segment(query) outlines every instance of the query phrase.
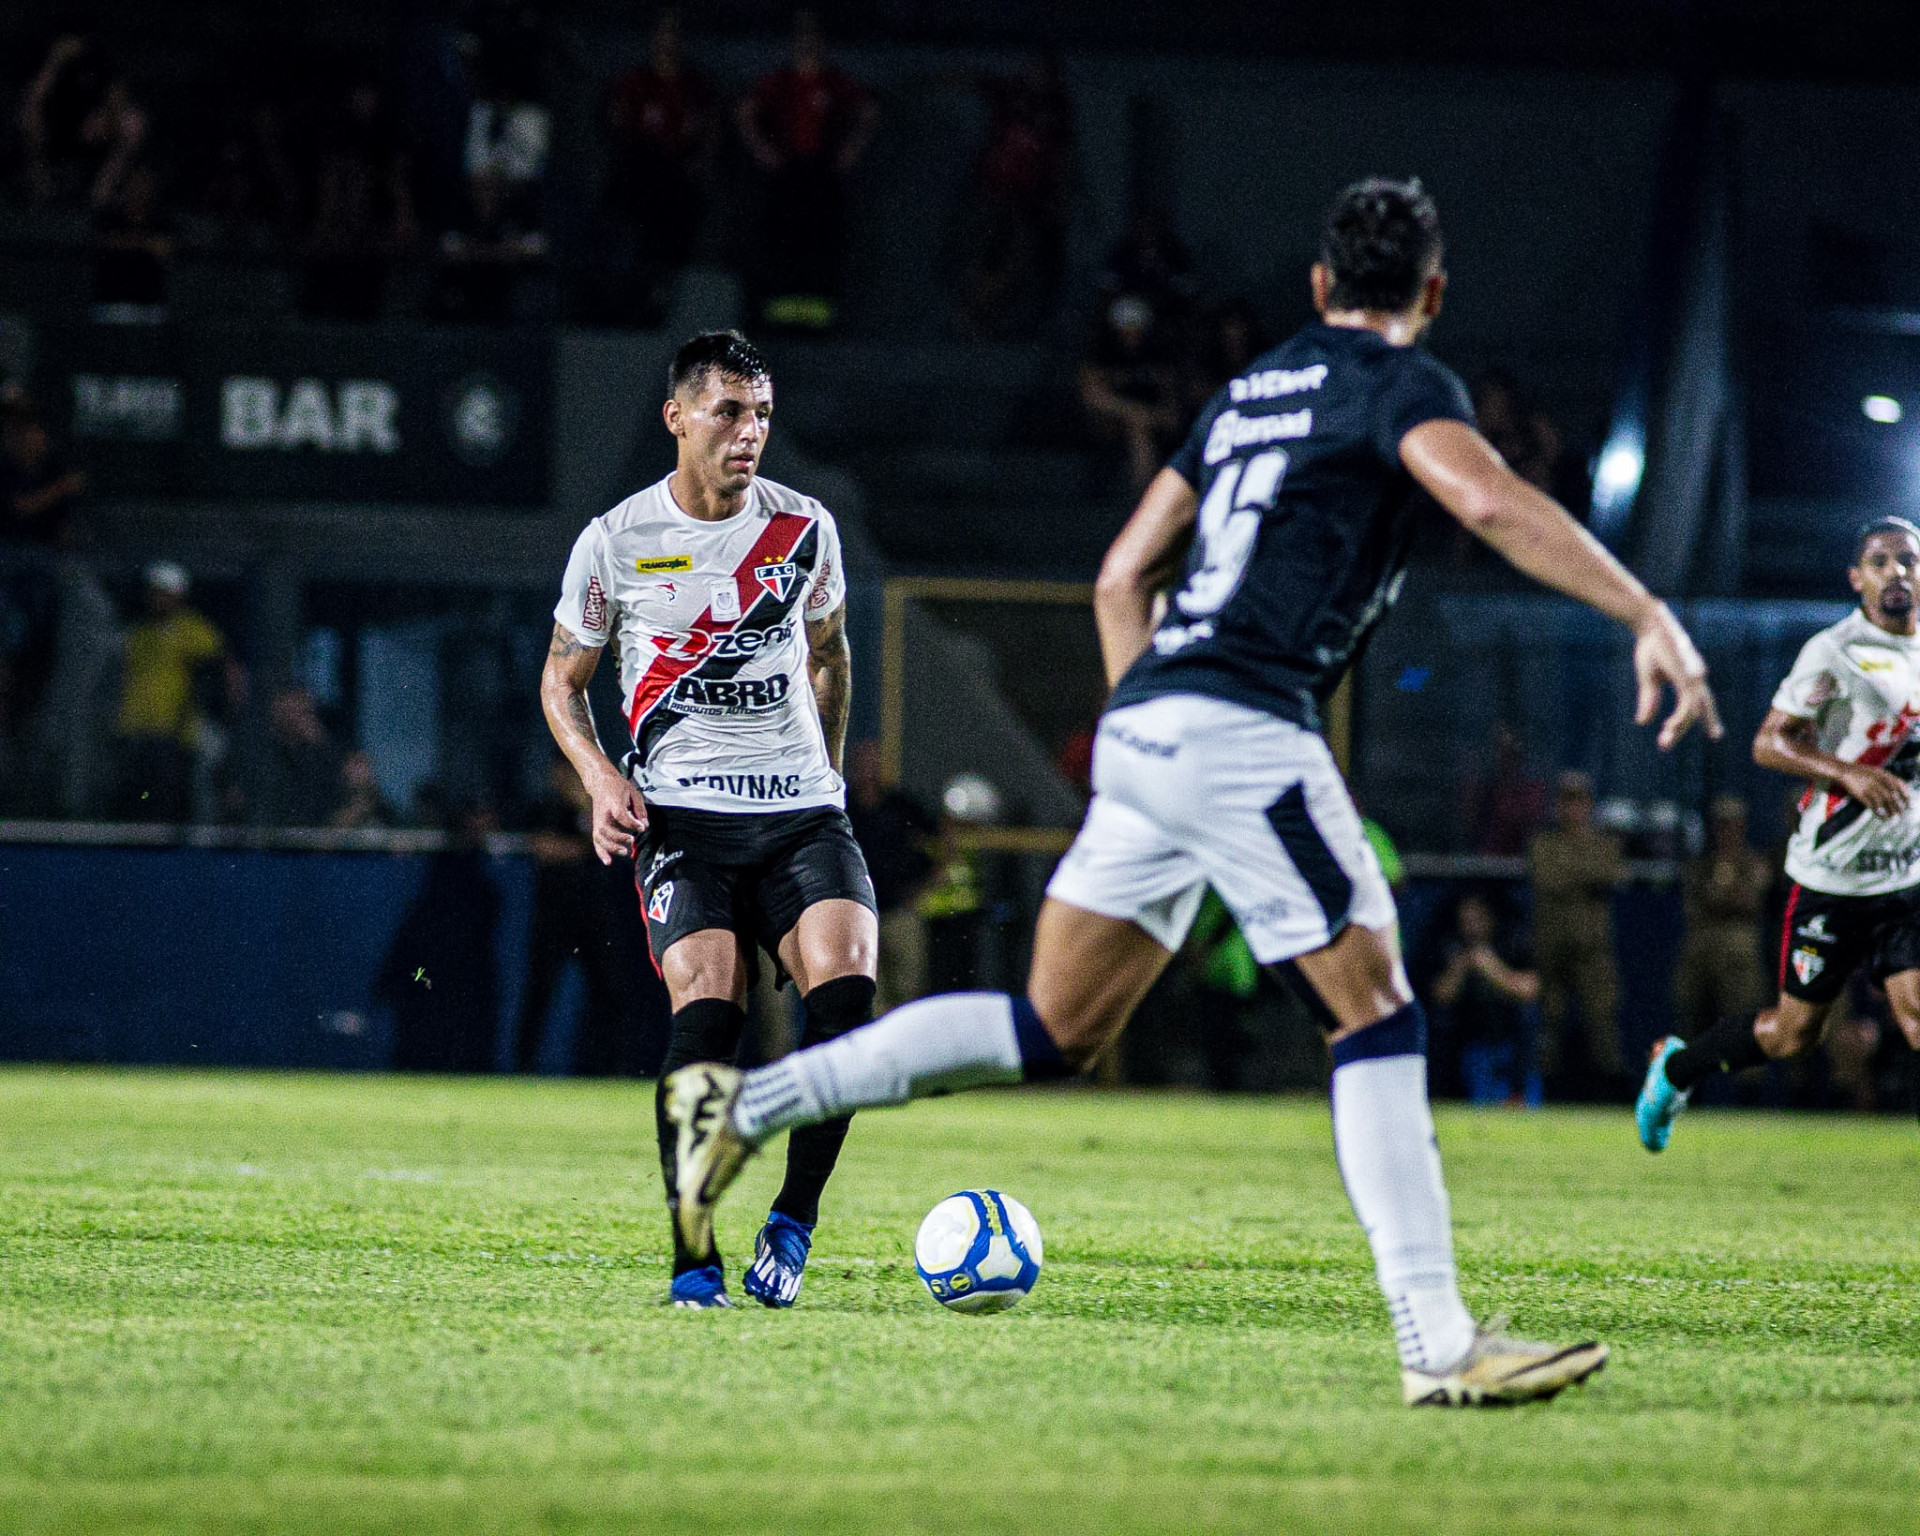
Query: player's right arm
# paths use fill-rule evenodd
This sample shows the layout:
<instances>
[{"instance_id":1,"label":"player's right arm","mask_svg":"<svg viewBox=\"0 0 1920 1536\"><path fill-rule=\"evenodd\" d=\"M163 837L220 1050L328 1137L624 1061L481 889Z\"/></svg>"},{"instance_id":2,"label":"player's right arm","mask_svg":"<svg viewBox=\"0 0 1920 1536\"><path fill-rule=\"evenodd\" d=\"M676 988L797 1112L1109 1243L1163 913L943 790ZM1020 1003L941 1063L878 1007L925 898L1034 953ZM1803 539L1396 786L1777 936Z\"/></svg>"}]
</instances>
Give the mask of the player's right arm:
<instances>
[{"instance_id":1,"label":"player's right arm","mask_svg":"<svg viewBox=\"0 0 1920 1536\"><path fill-rule=\"evenodd\" d=\"M1824 781L1836 785L1878 817L1889 818L1900 815L1907 807L1911 791L1904 781L1882 768L1843 760L1818 748L1815 720L1774 706L1764 719L1753 743L1753 759L1759 766L1813 781Z\"/></svg>"},{"instance_id":2,"label":"player's right arm","mask_svg":"<svg viewBox=\"0 0 1920 1536\"><path fill-rule=\"evenodd\" d=\"M1154 626L1154 599L1174 573L1191 540L1199 503L1195 488L1176 470L1164 467L1148 486L1138 506L1105 556L1096 582L1094 604L1096 621L1109 687L1115 684L1150 644Z\"/></svg>"},{"instance_id":3,"label":"player's right arm","mask_svg":"<svg viewBox=\"0 0 1920 1536\"><path fill-rule=\"evenodd\" d=\"M603 650L613 633L612 573L603 525L597 520L582 531L569 558L540 689L543 712L558 746L576 771L592 802L591 831L595 852L605 865L634 853L636 835L646 829L647 814L640 792L609 759L598 739L587 691Z\"/></svg>"},{"instance_id":4,"label":"player's right arm","mask_svg":"<svg viewBox=\"0 0 1920 1536\"><path fill-rule=\"evenodd\" d=\"M1637 724L1648 724L1658 711L1662 686L1673 688L1676 704L1659 731L1658 744L1664 749L1674 746L1698 720L1713 740L1723 731L1701 656L1673 613L1560 506L1514 473L1486 439L1462 421L1438 417L1415 426L1400 440L1400 457L1407 470L1454 517L1526 575L1623 623L1635 634L1634 666L1638 684Z\"/></svg>"},{"instance_id":5,"label":"player's right arm","mask_svg":"<svg viewBox=\"0 0 1920 1536\"><path fill-rule=\"evenodd\" d=\"M637 835L645 830L648 818L640 792L609 759L599 741L586 691L597 667L603 647L589 646L562 625L556 622L542 676L540 692L543 712L558 746L574 768L592 801L592 841L602 864L610 864L615 856L632 856Z\"/></svg>"}]
</instances>

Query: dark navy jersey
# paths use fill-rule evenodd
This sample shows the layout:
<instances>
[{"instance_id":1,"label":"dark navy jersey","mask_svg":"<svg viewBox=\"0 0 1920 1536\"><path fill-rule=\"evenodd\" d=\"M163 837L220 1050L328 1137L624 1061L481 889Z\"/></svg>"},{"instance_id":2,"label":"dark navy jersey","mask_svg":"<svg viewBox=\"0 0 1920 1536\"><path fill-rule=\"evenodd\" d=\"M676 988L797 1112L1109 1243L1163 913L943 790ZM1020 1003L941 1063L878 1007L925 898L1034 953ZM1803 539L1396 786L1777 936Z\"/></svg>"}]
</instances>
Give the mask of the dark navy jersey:
<instances>
[{"instance_id":1,"label":"dark navy jersey","mask_svg":"<svg viewBox=\"0 0 1920 1536\"><path fill-rule=\"evenodd\" d=\"M1398 595L1419 501L1418 487L1399 459L1399 443L1410 429L1434 418L1473 423L1472 407L1457 375L1417 347L1396 347L1372 331L1315 323L1260 358L1211 399L1170 464L1200 495L1197 524L1185 574L1148 649L1121 678L1109 709L1172 693L1198 693L1248 705L1311 729L1361 644Z\"/></svg>"}]
</instances>

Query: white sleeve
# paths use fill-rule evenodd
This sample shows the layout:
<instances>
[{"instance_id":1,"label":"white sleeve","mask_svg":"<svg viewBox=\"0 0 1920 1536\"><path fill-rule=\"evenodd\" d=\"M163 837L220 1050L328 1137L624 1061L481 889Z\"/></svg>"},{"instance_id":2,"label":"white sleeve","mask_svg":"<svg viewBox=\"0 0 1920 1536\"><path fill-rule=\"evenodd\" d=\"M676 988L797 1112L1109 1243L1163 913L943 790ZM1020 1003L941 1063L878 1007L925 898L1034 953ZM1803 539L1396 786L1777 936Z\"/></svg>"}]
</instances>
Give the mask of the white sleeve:
<instances>
[{"instance_id":1,"label":"white sleeve","mask_svg":"<svg viewBox=\"0 0 1920 1536\"><path fill-rule=\"evenodd\" d=\"M610 584L606 567L606 540L601 524L596 520L588 524L575 543L564 575L561 596L553 614L555 621L589 648L603 648L612 633L613 616L607 593Z\"/></svg>"},{"instance_id":2,"label":"white sleeve","mask_svg":"<svg viewBox=\"0 0 1920 1536\"><path fill-rule=\"evenodd\" d=\"M1803 646L1791 671L1779 686L1772 700L1771 708L1799 718L1815 718L1839 690L1839 681L1832 664L1832 645L1827 635L1823 633L1814 636Z\"/></svg>"},{"instance_id":3,"label":"white sleeve","mask_svg":"<svg viewBox=\"0 0 1920 1536\"><path fill-rule=\"evenodd\" d=\"M846 585L842 553L836 522L823 507L819 521L820 551L804 607L804 615L808 620L823 618L835 610L846 600Z\"/></svg>"}]
</instances>

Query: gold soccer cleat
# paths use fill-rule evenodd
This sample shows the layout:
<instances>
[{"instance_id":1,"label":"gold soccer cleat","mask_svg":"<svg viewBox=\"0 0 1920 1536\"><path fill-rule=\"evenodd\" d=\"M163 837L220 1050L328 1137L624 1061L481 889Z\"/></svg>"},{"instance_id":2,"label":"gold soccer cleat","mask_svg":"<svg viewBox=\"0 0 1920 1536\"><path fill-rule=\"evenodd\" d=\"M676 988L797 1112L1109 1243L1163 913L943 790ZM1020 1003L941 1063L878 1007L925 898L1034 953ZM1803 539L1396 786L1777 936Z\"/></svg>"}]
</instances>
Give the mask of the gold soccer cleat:
<instances>
[{"instance_id":1,"label":"gold soccer cleat","mask_svg":"<svg viewBox=\"0 0 1920 1536\"><path fill-rule=\"evenodd\" d=\"M1515 1339L1505 1334L1506 1318L1495 1318L1479 1327L1464 1358L1441 1372L1403 1368L1402 1379L1404 1402L1410 1406L1493 1407L1552 1398L1569 1385L1580 1384L1604 1367L1610 1355L1606 1345L1593 1342L1564 1346Z\"/></svg>"},{"instance_id":2,"label":"gold soccer cleat","mask_svg":"<svg viewBox=\"0 0 1920 1536\"><path fill-rule=\"evenodd\" d=\"M666 1080L668 1120L676 1127L675 1220L685 1247L696 1255L714 1252L712 1226L714 1206L756 1148L734 1131L730 1116L744 1074L731 1067L710 1062L692 1064L671 1074Z\"/></svg>"}]
</instances>

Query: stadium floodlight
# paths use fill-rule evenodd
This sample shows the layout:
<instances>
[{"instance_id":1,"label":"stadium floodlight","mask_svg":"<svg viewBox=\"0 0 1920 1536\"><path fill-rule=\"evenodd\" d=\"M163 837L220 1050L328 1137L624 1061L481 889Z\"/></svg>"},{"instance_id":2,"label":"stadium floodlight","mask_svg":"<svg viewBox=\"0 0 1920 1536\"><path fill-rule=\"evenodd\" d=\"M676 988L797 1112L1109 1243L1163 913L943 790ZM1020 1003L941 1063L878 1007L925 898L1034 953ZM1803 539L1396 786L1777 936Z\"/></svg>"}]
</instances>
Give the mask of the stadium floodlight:
<instances>
[{"instance_id":1,"label":"stadium floodlight","mask_svg":"<svg viewBox=\"0 0 1920 1536\"><path fill-rule=\"evenodd\" d=\"M1593 507L1602 537L1613 534L1631 508L1640 486L1645 466L1644 433L1637 422L1623 421L1617 425L1599 455L1593 482Z\"/></svg>"},{"instance_id":2,"label":"stadium floodlight","mask_svg":"<svg viewBox=\"0 0 1920 1536\"><path fill-rule=\"evenodd\" d=\"M1886 395L1875 394L1866 396L1861 403L1861 408L1865 416L1876 423L1891 425L1899 423L1903 415L1902 407L1896 399Z\"/></svg>"}]
</instances>

